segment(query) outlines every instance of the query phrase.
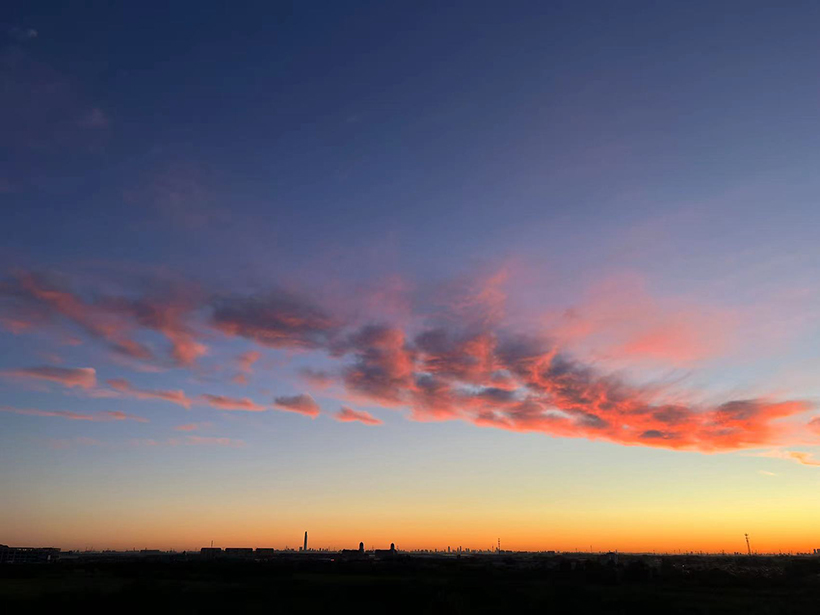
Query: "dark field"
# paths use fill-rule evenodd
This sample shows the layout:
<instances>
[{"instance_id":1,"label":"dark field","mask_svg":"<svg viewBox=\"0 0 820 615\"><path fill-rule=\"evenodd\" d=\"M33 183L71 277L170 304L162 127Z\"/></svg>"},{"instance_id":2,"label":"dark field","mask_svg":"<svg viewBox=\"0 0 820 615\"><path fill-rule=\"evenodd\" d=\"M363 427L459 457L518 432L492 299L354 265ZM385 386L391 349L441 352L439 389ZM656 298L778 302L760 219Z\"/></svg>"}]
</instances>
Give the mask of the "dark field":
<instances>
[{"instance_id":1,"label":"dark field","mask_svg":"<svg viewBox=\"0 0 820 615\"><path fill-rule=\"evenodd\" d=\"M621 558L617 565L579 557L498 556L451 558L400 557L390 561L332 561L326 557L279 557L264 561L203 561L194 555L152 559L88 559L50 564L0 566L0 613L43 612L47 609L132 612L233 612L303 613L324 612L502 613L507 612L716 614L725 613L820 613L820 560L814 558L709 558L705 557Z\"/></svg>"}]
</instances>

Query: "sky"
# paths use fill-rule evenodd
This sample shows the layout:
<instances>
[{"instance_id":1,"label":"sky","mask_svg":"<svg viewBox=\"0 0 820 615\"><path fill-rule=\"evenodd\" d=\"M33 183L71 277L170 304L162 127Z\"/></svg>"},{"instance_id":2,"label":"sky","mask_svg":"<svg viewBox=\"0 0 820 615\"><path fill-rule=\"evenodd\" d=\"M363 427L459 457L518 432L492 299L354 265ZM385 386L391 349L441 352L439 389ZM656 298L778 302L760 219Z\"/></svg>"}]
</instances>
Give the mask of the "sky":
<instances>
[{"instance_id":1,"label":"sky","mask_svg":"<svg viewBox=\"0 0 820 615\"><path fill-rule=\"evenodd\" d=\"M245 3L11 3L0 21L0 488L0 544L98 548L299 547L305 529L317 547L490 548L525 550L743 551L746 532L761 553L820 548L820 323L819 168L820 158L820 6L812 2L306 2Z\"/></svg>"}]
</instances>

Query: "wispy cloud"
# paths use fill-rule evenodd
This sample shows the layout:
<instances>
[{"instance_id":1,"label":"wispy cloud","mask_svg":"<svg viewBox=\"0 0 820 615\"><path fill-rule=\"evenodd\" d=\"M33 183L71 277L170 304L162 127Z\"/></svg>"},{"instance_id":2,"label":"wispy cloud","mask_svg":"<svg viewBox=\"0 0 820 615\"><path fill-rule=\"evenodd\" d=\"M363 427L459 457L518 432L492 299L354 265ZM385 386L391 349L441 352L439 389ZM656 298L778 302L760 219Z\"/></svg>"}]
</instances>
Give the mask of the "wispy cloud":
<instances>
[{"instance_id":1,"label":"wispy cloud","mask_svg":"<svg viewBox=\"0 0 820 615\"><path fill-rule=\"evenodd\" d=\"M78 387L84 389L90 389L96 386L96 371L92 368L66 368L50 366L42 366L38 367L25 368L0 372L0 374L8 378L30 380L42 380L57 383L65 387L71 388Z\"/></svg>"},{"instance_id":2,"label":"wispy cloud","mask_svg":"<svg viewBox=\"0 0 820 615\"><path fill-rule=\"evenodd\" d=\"M209 437L194 435L189 435L177 438L177 437L158 440L156 439L131 439L130 444L137 447L188 446L216 446L232 448L244 448L246 444L244 440L221 437Z\"/></svg>"},{"instance_id":3,"label":"wispy cloud","mask_svg":"<svg viewBox=\"0 0 820 615\"><path fill-rule=\"evenodd\" d=\"M348 407L343 406L337 413L333 415L334 419L341 422L360 422L367 425L380 425L384 423L366 411L358 411Z\"/></svg>"},{"instance_id":4,"label":"wispy cloud","mask_svg":"<svg viewBox=\"0 0 820 615\"><path fill-rule=\"evenodd\" d=\"M195 317L226 336L243 338L266 347L319 353L334 366L327 371L302 370L300 376L314 388L324 386L338 374L338 384L345 389L340 401L408 410L412 420L462 420L481 427L610 441L615 443L708 452L791 445L801 442L800 416L816 407L807 400L734 395L717 402L699 402L699 393L655 384L638 384L607 368L607 362L593 362L572 351L571 339L595 339L603 322L628 322L624 335L604 340L607 352L684 361L710 355L722 347L709 345L724 321L722 311L704 321L690 311L670 309L646 297L644 291L602 293L605 297L615 296L613 308L587 308L576 332L518 332L507 322L505 270L484 279L450 286L430 295L434 308L393 323L336 313L302 295L276 290L248 295L205 293L162 301L156 298L97 298L92 301L44 282L41 277L23 273L0 290L4 295L33 302L34 308L61 315L125 353L140 357L146 348L131 336L140 327L157 331L171 341L177 365L190 365L203 351L196 333ZM219 409L259 412L272 408L251 399L204 393L194 401ZM273 408L316 417L321 411L310 393L275 397ZM181 391L151 391L133 388L126 380L109 382L123 394L164 399L186 406L191 402ZM74 379L43 368L28 377L50 377L69 386L94 387L91 378ZM240 374L249 373L258 359L258 351L250 350L238 360ZM790 458L811 464L811 459L797 453Z\"/></svg>"},{"instance_id":5,"label":"wispy cloud","mask_svg":"<svg viewBox=\"0 0 820 615\"><path fill-rule=\"evenodd\" d=\"M219 395L203 394L200 399L209 406L222 410L237 411L244 411L259 412L266 411L268 408L255 402L248 398L233 398Z\"/></svg>"},{"instance_id":6,"label":"wispy cloud","mask_svg":"<svg viewBox=\"0 0 820 615\"><path fill-rule=\"evenodd\" d=\"M243 440L220 437L209 437L193 435L185 436L185 443L192 445L211 445L228 447L233 448L240 448L245 446L246 444Z\"/></svg>"},{"instance_id":7,"label":"wispy cloud","mask_svg":"<svg viewBox=\"0 0 820 615\"><path fill-rule=\"evenodd\" d=\"M189 423L174 427L174 431L180 431L185 432L196 431L201 429L206 426L210 426L210 423Z\"/></svg>"},{"instance_id":8,"label":"wispy cloud","mask_svg":"<svg viewBox=\"0 0 820 615\"><path fill-rule=\"evenodd\" d=\"M179 365L188 366L207 352L207 347L197 340L193 327L187 321L193 308L181 295L136 299L104 296L94 301L88 301L76 293L59 287L42 276L27 272L19 272L8 282L0 286L0 294L6 296L10 305L6 307L14 314L36 314L40 322L61 317L76 325L91 337L106 341L113 350L124 356L141 361L155 360L154 352L146 345L134 339L134 332L140 328L153 330L163 335L170 342L172 360Z\"/></svg>"},{"instance_id":9,"label":"wispy cloud","mask_svg":"<svg viewBox=\"0 0 820 615\"><path fill-rule=\"evenodd\" d=\"M806 452L787 450L771 450L759 454L758 456L774 458L794 461L803 465L816 466L820 466L820 460L814 458L813 454Z\"/></svg>"},{"instance_id":10,"label":"wispy cloud","mask_svg":"<svg viewBox=\"0 0 820 615\"><path fill-rule=\"evenodd\" d=\"M299 375L311 388L322 390L327 388L334 384L336 380L333 374L323 370L317 370L310 368L303 368L299 370Z\"/></svg>"},{"instance_id":11,"label":"wispy cloud","mask_svg":"<svg viewBox=\"0 0 820 615\"><path fill-rule=\"evenodd\" d=\"M261 353L257 351L249 351L240 355L237 359L238 369L239 373L235 375L232 381L236 384L247 384L248 380L247 376L253 373L253 366L261 357Z\"/></svg>"},{"instance_id":12,"label":"wispy cloud","mask_svg":"<svg viewBox=\"0 0 820 615\"><path fill-rule=\"evenodd\" d=\"M46 441L49 448L56 450L64 450L79 446L88 446L101 447L106 446L104 442L93 438L80 436L82 437L68 438L50 438Z\"/></svg>"},{"instance_id":13,"label":"wispy cloud","mask_svg":"<svg viewBox=\"0 0 820 615\"><path fill-rule=\"evenodd\" d=\"M0 411L5 412L22 415L44 417L50 417L61 418L71 420L97 422L124 421L132 421L144 423L149 422L147 418L119 411L104 411L92 413L80 413L72 411L63 411L31 409L18 408L7 406L0 406Z\"/></svg>"},{"instance_id":14,"label":"wispy cloud","mask_svg":"<svg viewBox=\"0 0 820 615\"><path fill-rule=\"evenodd\" d=\"M189 410L193 401L185 395L183 390L153 390L139 389L132 386L126 379L111 379L106 382L113 389L121 394L139 399L156 399L170 402L181 406Z\"/></svg>"}]
</instances>

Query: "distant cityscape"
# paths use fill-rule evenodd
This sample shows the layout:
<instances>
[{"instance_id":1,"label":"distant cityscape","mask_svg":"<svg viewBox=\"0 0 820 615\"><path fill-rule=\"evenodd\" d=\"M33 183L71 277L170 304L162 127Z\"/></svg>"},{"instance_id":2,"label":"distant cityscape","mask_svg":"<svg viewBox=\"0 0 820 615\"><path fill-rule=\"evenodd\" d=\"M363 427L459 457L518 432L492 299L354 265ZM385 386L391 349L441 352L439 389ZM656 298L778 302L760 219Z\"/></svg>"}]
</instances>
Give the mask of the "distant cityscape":
<instances>
[{"instance_id":1,"label":"distant cityscape","mask_svg":"<svg viewBox=\"0 0 820 615\"><path fill-rule=\"evenodd\" d=\"M263 560L280 557L292 557L307 556L347 560L380 560L403 557L429 557L450 558L490 556L524 557L539 556L593 556L605 563L617 563L619 555L634 556L747 557L820 557L820 547L806 552L761 552L753 551L746 535L746 551L720 552L689 551L624 553L616 551L559 551L555 550L521 551L502 549L500 538L494 547L482 549L448 546L444 548L401 550L392 542L388 548L367 549L363 541L356 548L340 549L325 547L313 548L309 546L307 530L299 549L287 547L280 549L265 547L221 547L212 545L195 550L177 551L145 548L126 550L104 549L64 550L54 547L17 547L0 544L0 564L24 564L79 560L85 558L135 558L192 557L204 560Z\"/></svg>"}]
</instances>

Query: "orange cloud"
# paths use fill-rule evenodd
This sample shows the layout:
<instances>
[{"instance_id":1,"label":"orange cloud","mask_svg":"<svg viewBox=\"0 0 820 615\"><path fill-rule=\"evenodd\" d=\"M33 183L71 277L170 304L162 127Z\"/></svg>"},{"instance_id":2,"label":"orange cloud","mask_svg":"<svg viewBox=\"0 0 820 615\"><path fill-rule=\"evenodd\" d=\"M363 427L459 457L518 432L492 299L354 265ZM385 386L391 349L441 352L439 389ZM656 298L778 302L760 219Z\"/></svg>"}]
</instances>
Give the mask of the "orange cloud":
<instances>
[{"instance_id":1,"label":"orange cloud","mask_svg":"<svg viewBox=\"0 0 820 615\"><path fill-rule=\"evenodd\" d=\"M284 396L275 398L274 403L276 409L298 413L313 417L317 416L320 412L320 408L313 398L308 393L294 396Z\"/></svg>"},{"instance_id":2,"label":"orange cloud","mask_svg":"<svg viewBox=\"0 0 820 615\"><path fill-rule=\"evenodd\" d=\"M200 397L207 405L222 410L232 410L257 412L266 411L267 407L257 404L248 398L232 398L218 395L204 394Z\"/></svg>"},{"instance_id":3,"label":"orange cloud","mask_svg":"<svg viewBox=\"0 0 820 615\"><path fill-rule=\"evenodd\" d=\"M17 379L27 379L44 380L58 383L65 387L72 388L77 387L85 389L93 388L96 384L96 371L92 368L65 368L49 366L43 366L41 367L36 367L13 370L2 372L4 376Z\"/></svg>"},{"instance_id":4,"label":"orange cloud","mask_svg":"<svg viewBox=\"0 0 820 615\"><path fill-rule=\"evenodd\" d=\"M813 455L810 453L798 451L782 450L775 450L762 453L759 456L795 461L800 464L812 466L820 466L820 460L814 459Z\"/></svg>"},{"instance_id":5,"label":"orange cloud","mask_svg":"<svg viewBox=\"0 0 820 615\"><path fill-rule=\"evenodd\" d=\"M119 379L111 379L107 381L107 384L120 393L139 399L157 399L167 401L181 406L189 410L192 402L185 394L182 390L149 390L134 388L126 379Z\"/></svg>"},{"instance_id":6,"label":"orange cloud","mask_svg":"<svg viewBox=\"0 0 820 615\"><path fill-rule=\"evenodd\" d=\"M335 420L342 422L352 422L357 421L369 425L380 425L384 423L382 421L374 417L369 413L365 411L357 411L348 407L343 406L337 413L333 415Z\"/></svg>"}]
</instances>

